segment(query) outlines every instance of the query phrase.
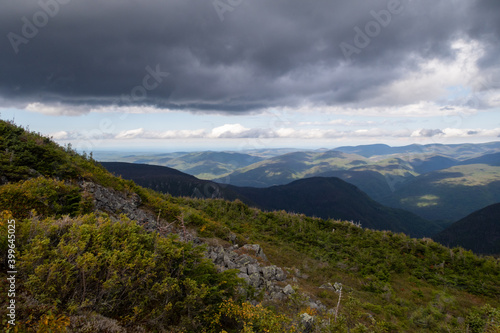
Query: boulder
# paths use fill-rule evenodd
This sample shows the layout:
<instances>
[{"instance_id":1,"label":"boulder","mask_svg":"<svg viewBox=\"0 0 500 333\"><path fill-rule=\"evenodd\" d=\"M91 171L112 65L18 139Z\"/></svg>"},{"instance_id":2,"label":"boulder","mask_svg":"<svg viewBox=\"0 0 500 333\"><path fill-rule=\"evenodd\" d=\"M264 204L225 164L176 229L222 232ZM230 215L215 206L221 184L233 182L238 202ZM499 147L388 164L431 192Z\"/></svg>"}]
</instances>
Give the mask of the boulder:
<instances>
[{"instance_id":1,"label":"boulder","mask_svg":"<svg viewBox=\"0 0 500 333\"><path fill-rule=\"evenodd\" d=\"M283 288L283 293L286 295L290 295L294 293L295 293L295 291L291 285L289 284Z\"/></svg>"},{"instance_id":2,"label":"boulder","mask_svg":"<svg viewBox=\"0 0 500 333\"><path fill-rule=\"evenodd\" d=\"M301 321L302 326L303 324L304 330L303 332L311 332L313 328L314 321L314 317L306 313L304 313L300 315Z\"/></svg>"},{"instance_id":3,"label":"boulder","mask_svg":"<svg viewBox=\"0 0 500 333\"><path fill-rule=\"evenodd\" d=\"M242 248L252 253L257 257L262 258L262 259L267 261L267 258L259 244L247 244L242 247Z\"/></svg>"}]
</instances>

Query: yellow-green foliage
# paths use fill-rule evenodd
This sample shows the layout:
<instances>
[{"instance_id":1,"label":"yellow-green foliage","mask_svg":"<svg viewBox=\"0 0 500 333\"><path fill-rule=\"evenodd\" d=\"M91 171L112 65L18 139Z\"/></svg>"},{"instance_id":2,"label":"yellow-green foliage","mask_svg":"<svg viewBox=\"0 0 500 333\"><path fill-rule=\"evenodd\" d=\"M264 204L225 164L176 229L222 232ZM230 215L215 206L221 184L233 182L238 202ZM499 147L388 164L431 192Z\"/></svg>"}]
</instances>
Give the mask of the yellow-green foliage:
<instances>
[{"instance_id":1,"label":"yellow-green foliage","mask_svg":"<svg viewBox=\"0 0 500 333\"><path fill-rule=\"evenodd\" d=\"M202 331L206 333L226 332L243 332L248 333L259 332L278 333L293 332L292 327L288 325L290 321L287 317L275 313L259 304L255 306L247 302L238 303L230 299L221 303L217 312L207 319L209 326Z\"/></svg>"},{"instance_id":2,"label":"yellow-green foliage","mask_svg":"<svg viewBox=\"0 0 500 333\"><path fill-rule=\"evenodd\" d=\"M10 210L15 218L19 219L26 218L35 210L36 214L47 216L68 214L73 215L80 212L86 207L80 204L82 197L80 190L77 186L65 184L65 182L52 179L47 179L43 177L39 177L24 181L4 185L0 187L0 211L5 210ZM91 208L91 205L85 209Z\"/></svg>"},{"instance_id":3,"label":"yellow-green foliage","mask_svg":"<svg viewBox=\"0 0 500 333\"><path fill-rule=\"evenodd\" d=\"M233 296L239 282L233 270L218 274L213 264L203 257L203 247L195 247L190 243L181 242L174 237L161 237L156 233L149 233L135 223L124 218L114 223L108 217L99 217L91 214L76 219L64 218L59 220L47 219L42 221L26 220L20 224L18 244L24 244L20 249L18 264L25 290L43 304L56 304L57 311L71 315L85 311L92 311L118 320L124 325L139 323L155 329L180 324L195 331L203 326L204 321L223 299Z\"/></svg>"},{"instance_id":4,"label":"yellow-green foliage","mask_svg":"<svg viewBox=\"0 0 500 333\"><path fill-rule=\"evenodd\" d=\"M41 176L52 178L74 181L84 179L94 181L104 186L112 187L118 190L128 189L134 183L114 177L90 156L86 154L80 155L68 145L64 148L58 145L50 139L38 133L30 132L12 123L0 120L0 177L0 183L6 181L15 182Z\"/></svg>"}]
</instances>

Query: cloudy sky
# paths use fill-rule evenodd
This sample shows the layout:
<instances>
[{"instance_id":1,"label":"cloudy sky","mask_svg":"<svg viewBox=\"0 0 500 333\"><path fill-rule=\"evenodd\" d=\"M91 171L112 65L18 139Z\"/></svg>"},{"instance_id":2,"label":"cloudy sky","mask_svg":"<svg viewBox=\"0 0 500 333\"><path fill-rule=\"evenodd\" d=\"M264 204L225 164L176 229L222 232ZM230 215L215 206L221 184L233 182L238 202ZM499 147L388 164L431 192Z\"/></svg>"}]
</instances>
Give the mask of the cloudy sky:
<instances>
[{"instance_id":1,"label":"cloudy sky","mask_svg":"<svg viewBox=\"0 0 500 333\"><path fill-rule=\"evenodd\" d=\"M358 144L382 143L386 144L480 142L500 140L500 0L353 0L347 1L303 0L0 0L0 118L11 120L86 151L112 149L135 150L236 149L282 147L301 147L316 148Z\"/></svg>"}]
</instances>

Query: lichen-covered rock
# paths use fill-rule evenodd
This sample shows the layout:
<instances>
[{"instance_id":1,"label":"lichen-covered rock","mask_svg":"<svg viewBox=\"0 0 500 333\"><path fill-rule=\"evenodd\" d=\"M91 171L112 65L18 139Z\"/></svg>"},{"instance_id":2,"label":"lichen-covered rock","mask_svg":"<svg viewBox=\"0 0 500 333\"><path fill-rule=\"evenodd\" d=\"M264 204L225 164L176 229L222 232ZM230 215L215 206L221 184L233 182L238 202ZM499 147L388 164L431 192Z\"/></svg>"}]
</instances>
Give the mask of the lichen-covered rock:
<instances>
[{"instance_id":1,"label":"lichen-covered rock","mask_svg":"<svg viewBox=\"0 0 500 333\"><path fill-rule=\"evenodd\" d=\"M322 285L318 288L323 289L327 289L335 291L335 289L332 285L331 283L327 283Z\"/></svg>"},{"instance_id":2,"label":"lichen-covered rock","mask_svg":"<svg viewBox=\"0 0 500 333\"><path fill-rule=\"evenodd\" d=\"M247 244L242 247L245 253L241 253L236 245L225 248L221 246L208 246L205 256L214 262L220 272L229 269L235 269L239 270L238 277L242 278L251 286L259 290L263 290L269 299L278 301L283 299L294 292L293 288L286 289L286 291L275 282L285 281L287 277L286 272L281 268L274 265L264 266L250 255L254 255L260 258L267 258L262 249L258 244Z\"/></svg>"},{"instance_id":3,"label":"lichen-covered rock","mask_svg":"<svg viewBox=\"0 0 500 333\"><path fill-rule=\"evenodd\" d=\"M295 293L295 291L291 285L289 284L283 288L283 293L286 295L290 295L294 293Z\"/></svg>"},{"instance_id":4,"label":"lichen-covered rock","mask_svg":"<svg viewBox=\"0 0 500 333\"><path fill-rule=\"evenodd\" d=\"M265 280L271 280L275 279L276 273L276 266L272 265L273 266L267 266L262 268L262 270L263 276Z\"/></svg>"},{"instance_id":5,"label":"lichen-covered rock","mask_svg":"<svg viewBox=\"0 0 500 333\"><path fill-rule=\"evenodd\" d=\"M259 288L263 283L263 282L259 273L256 273L249 275L249 284L255 288Z\"/></svg>"},{"instance_id":6,"label":"lichen-covered rock","mask_svg":"<svg viewBox=\"0 0 500 333\"><path fill-rule=\"evenodd\" d=\"M268 260L261 247L257 244L247 244L243 246L242 249L244 249L255 254L255 256L267 261Z\"/></svg>"},{"instance_id":7,"label":"lichen-covered rock","mask_svg":"<svg viewBox=\"0 0 500 333\"><path fill-rule=\"evenodd\" d=\"M282 281L286 280L287 276L287 275L284 270L278 267L276 269L275 279L278 281Z\"/></svg>"},{"instance_id":8,"label":"lichen-covered rock","mask_svg":"<svg viewBox=\"0 0 500 333\"><path fill-rule=\"evenodd\" d=\"M313 328L314 322L314 317L306 313L304 313L300 315L301 320L301 324L302 324L304 328L303 332L311 332Z\"/></svg>"},{"instance_id":9,"label":"lichen-covered rock","mask_svg":"<svg viewBox=\"0 0 500 333\"><path fill-rule=\"evenodd\" d=\"M260 268L259 268L258 264L249 264L247 267L246 265L247 269L247 273L251 275L252 274L258 273L260 272Z\"/></svg>"},{"instance_id":10,"label":"lichen-covered rock","mask_svg":"<svg viewBox=\"0 0 500 333\"><path fill-rule=\"evenodd\" d=\"M141 201L140 197L135 193L129 193L117 191L92 182L82 182L80 185L83 190L89 193L91 193L94 199L94 205L97 210L103 211L112 214L112 215L125 214L129 219L134 220L142 224L154 224L156 221L155 217L139 208Z\"/></svg>"}]
</instances>

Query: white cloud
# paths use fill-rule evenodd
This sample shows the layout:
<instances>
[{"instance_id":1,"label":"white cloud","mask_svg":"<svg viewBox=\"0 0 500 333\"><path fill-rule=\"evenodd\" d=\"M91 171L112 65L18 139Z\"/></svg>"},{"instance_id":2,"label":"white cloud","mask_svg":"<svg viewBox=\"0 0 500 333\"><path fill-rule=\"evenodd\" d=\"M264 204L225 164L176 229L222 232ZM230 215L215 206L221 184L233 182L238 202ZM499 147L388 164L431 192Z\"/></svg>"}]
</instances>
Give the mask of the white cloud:
<instances>
[{"instance_id":1,"label":"white cloud","mask_svg":"<svg viewBox=\"0 0 500 333\"><path fill-rule=\"evenodd\" d=\"M303 105L296 108L286 107L274 109L283 114L294 113L300 113L304 115L313 114L326 114L372 117L397 118L397 117L426 118L440 116L444 116L469 115L476 114L479 110L467 106L445 105L427 101L421 101L417 103L399 106L385 106L363 107L356 108L352 107L326 106ZM353 122L353 126L361 125L362 123ZM339 120L339 124L343 123ZM364 124L365 126L370 124Z\"/></svg>"},{"instance_id":2,"label":"white cloud","mask_svg":"<svg viewBox=\"0 0 500 333\"><path fill-rule=\"evenodd\" d=\"M429 137L452 138L468 138L475 137L490 138L494 138L500 136L500 128L492 129L477 129L468 128L470 129L456 128L446 128L444 129L419 129L412 132L411 137L424 137L431 138Z\"/></svg>"},{"instance_id":3,"label":"white cloud","mask_svg":"<svg viewBox=\"0 0 500 333\"><path fill-rule=\"evenodd\" d=\"M202 138L206 136L205 130L201 129L197 130L171 130L160 132L147 132L141 137L148 139L187 139Z\"/></svg>"},{"instance_id":4,"label":"white cloud","mask_svg":"<svg viewBox=\"0 0 500 333\"><path fill-rule=\"evenodd\" d=\"M66 131L60 131L50 134L50 136L55 140L69 140L72 138L68 132Z\"/></svg>"},{"instance_id":5,"label":"white cloud","mask_svg":"<svg viewBox=\"0 0 500 333\"><path fill-rule=\"evenodd\" d=\"M249 131L249 129L244 127L240 124L225 124L225 125L212 129L211 133L210 133L209 137L216 138L220 138L225 137L227 138L232 137L236 137L240 136L244 133Z\"/></svg>"},{"instance_id":6,"label":"white cloud","mask_svg":"<svg viewBox=\"0 0 500 333\"><path fill-rule=\"evenodd\" d=\"M138 128L140 129L136 129L124 131L120 132L119 134L114 137L117 139L134 139L142 136L144 133L145 132L143 128Z\"/></svg>"},{"instance_id":7,"label":"white cloud","mask_svg":"<svg viewBox=\"0 0 500 333\"><path fill-rule=\"evenodd\" d=\"M140 128L125 130L115 134L98 131L90 131L76 132L60 131L51 134L55 140L61 141L76 140L94 142L132 140L146 140L152 142L160 142L164 140L194 140L204 140L212 142L221 142L226 139L237 140L259 139L294 140L333 140L351 142L355 140L367 142L402 141L414 142L416 140L420 142L430 139L434 140L438 138L445 141L449 139L464 139L464 141L472 141L477 140L492 141L500 137L500 128L491 129L450 127L444 128L425 128L413 129L397 127L391 128L370 127L350 130L351 129L342 130L318 126L314 128L298 128L288 127L266 128L248 128L236 123L223 125L210 130L200 129L182 130L150 131Z\"/></svg>"}]
</instances>

